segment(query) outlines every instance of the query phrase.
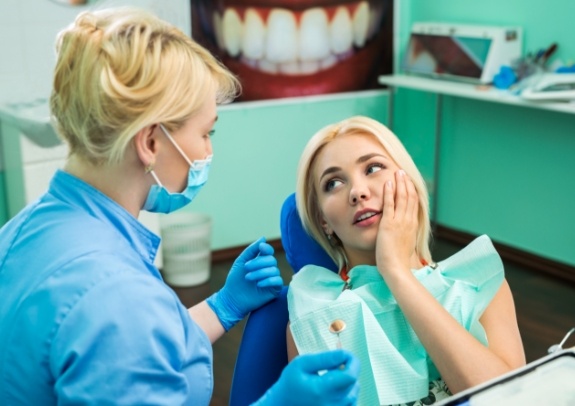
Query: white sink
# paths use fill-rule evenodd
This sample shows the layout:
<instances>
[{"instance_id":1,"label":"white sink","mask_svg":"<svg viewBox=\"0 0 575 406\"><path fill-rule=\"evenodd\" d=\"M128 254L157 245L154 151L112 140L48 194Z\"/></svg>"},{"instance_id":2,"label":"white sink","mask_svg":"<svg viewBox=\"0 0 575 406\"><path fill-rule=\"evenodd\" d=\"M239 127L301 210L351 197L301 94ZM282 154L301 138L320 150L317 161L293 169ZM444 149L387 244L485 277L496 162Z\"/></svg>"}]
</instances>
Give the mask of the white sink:
<instances>
[{"instance_id":1,"label":"white sink","mask_svg":"<svg viewBox=\"0 0 575 406\"><path fill-rule=\"evenodd\" d=\"M51 123L48 101L47 99L37 99L29 102L13 103L4 104L0 105L0 120L10 124L15 127L35 144L41 147L47 148L56 146L62 144L62 140L58 136Z\"/></svg>"}]
</instances>

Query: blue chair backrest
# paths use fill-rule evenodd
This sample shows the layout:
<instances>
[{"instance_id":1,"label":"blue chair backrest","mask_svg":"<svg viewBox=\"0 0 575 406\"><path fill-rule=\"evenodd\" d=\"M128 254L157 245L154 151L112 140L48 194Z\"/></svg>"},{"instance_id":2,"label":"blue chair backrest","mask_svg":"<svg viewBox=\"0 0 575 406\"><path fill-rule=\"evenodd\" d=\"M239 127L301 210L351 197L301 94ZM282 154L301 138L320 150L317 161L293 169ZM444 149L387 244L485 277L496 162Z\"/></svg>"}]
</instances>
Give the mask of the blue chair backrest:
<instances>
[{"instance_id":1,"label":"blue chair backrest","mask_svg":"<svg viewBox=\"0 0 575 406\"><path fill-rule=\"evenodd\" d=\"M232 380L229 406L243 406L250 405L261 397L279 378L283 369L287 364L286 329L289 318L287 306L287 286L284 286L279 297L251 313L246 322L244 329ZM281 238L287 261L295 272L299 271L304 265L311 264L323 266L334 271L337 269L335 264L319 244L309 236L303 227L298 214L295 202L295 194L291 193L282 204L280 224Z\"/></svg>"},{"instance_id":2,"label":"blue chair backrest","mask_svg":"<svg viewBox=\"0 0 575 406\"><path fill-rule=\"evenodd\" d=\"M293 193L286 198L283 204L281 211L280 227L282 244L284 249L287 260L294 272L298 272L303 266L311 264L324 267L336 272L337 266L325 251L304 229L299 216L296 205L295 193Z\"/></svg>"},{"instance_id":3,"label":"blue chair backrest","mask_svg":"<svg viewBox=\"0 0 575 406\"><path fill-rule=\"evenodd\" d=\"M283 369L287 364L286 328L289 319L287 305L287 286L284 286L279 297L251 313L248 318L244 328L233 375L229 402L229 406L245 406L250 405L259 399L279 378Z\"/></svg>"}]
</instances>

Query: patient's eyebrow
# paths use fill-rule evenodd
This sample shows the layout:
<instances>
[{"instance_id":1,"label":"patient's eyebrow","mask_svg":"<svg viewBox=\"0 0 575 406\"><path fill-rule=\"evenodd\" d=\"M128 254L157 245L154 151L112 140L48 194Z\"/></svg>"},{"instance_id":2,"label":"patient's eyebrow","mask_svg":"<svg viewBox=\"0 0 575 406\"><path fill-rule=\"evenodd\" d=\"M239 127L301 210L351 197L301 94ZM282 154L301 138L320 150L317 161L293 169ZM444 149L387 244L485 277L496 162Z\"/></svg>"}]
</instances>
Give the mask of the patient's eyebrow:
<instances>
[{"instance_id":1,"label":"patient's eyebrow","mask_svg":"<svg viewBox=\"0 0 575 406\"><path fill-rule=\"evenodd\" d=\"M356 161L358 163L362 163L367 161L375 157L381 157L386 159L390 159L388 157L382 154L378 153L370 153L372 154L367 154L359 157Z\"/></svg>"},{"instance_id":2,"label":"patient's eyebrow","mask_svg":"<svg viewBox=\"0 0 575 406\"><path fill-rule=\"evenodd\" d=\"M321 175L319 179L320 184L321 182L321 180L326 176L333 173L337 172L341 170L341 168L339 167L333 166L335 167L328 167Z\"/></svg>"}]
</instances>

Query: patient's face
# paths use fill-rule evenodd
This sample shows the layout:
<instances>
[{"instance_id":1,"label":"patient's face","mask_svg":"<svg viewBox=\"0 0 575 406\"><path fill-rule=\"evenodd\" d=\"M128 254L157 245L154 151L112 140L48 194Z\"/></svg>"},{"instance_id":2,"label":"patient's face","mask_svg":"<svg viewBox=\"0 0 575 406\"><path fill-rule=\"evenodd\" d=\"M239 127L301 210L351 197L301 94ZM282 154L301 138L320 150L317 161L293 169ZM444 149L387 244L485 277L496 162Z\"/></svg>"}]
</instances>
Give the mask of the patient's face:
<instances>
[{"instance_id":1,"label":"patient's face","mask_svg":"<svg viewBox=\"0 0 575 406\"><path fill-rule=\"evenodd\" d=\"M344 135L336 138L322 149L316 158L313 170L313 177L318 196L319 205L324 222L324 229L328 234L334 232L342 242L349 260L352 264L363 263L375 263L375 244L383 207L383 190L385 182L389 180L394 184L396 171L400 169L390 155L375 137L368 135Z\"/></svg>"}]
</instances>

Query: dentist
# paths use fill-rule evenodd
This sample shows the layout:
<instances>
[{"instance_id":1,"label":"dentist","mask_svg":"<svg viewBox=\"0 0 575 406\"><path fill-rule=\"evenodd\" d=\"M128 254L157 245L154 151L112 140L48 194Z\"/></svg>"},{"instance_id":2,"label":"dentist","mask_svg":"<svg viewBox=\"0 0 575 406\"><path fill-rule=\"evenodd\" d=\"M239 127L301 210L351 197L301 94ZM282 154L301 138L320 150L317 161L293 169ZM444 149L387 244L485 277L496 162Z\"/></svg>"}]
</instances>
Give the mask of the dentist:
<instances>
[{"instance_id":1,"label":"dentist","mask_svg":"<svg viewBox=\"0 0 575 406\"><path fill-rule=\"evenodd\" d=\"M121 8L82 13L58 36L56 65L50 104L56 128L70 149L65 168L55 174L46 193L15 216L0 231L0 404L12 405L99 404L130 405L208 405L213 389L212 344L251 311L276 298L283 284L272 249L262 238L247 247L234 263L222 289L190 309L185 309L173 291L165 284L153 263L160 239L136 220L141 210L168 213L187 205L206 182L213 152L210 137L216 120L216 104L232 100L239 92L239 82L206 51L180 31L153 16L135 9ZM358 360L348 352L340 350L297 357L257 404L264 405L354 405L358 394Z\"/></svg>"}]
</instances>

